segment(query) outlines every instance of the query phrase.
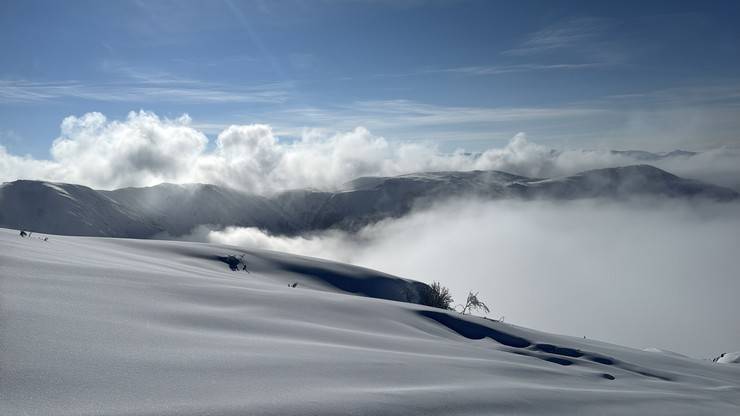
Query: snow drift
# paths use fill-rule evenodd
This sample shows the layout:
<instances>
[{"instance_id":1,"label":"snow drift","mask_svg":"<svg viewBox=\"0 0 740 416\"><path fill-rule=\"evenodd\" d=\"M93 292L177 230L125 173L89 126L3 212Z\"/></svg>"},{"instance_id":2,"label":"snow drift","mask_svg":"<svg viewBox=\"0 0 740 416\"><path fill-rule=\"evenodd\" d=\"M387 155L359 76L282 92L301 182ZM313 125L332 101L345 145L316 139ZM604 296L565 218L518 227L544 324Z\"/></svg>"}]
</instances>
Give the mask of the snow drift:
<instances>
[{"instance_id":1,"label":"snow drift","mask_svg":"<svg viewBox=\"0 0 740 416\"><path fill-rule=\"evenodd\" d=\"M682 357L652 353L579 338L559 336L392 299L400 289L415 287L414 282L356 267L271 252L208 244L51 236L48 242L35 238L20 238L15 230L0 230L0 304L2 336L0 340L0 414L62 415L99 414L115 415L368 414L598 414L737 414L740 410L740 368ZM233 271L218 258L232 255L244 260L249 272Z\"/></svg>"}]
</instances>

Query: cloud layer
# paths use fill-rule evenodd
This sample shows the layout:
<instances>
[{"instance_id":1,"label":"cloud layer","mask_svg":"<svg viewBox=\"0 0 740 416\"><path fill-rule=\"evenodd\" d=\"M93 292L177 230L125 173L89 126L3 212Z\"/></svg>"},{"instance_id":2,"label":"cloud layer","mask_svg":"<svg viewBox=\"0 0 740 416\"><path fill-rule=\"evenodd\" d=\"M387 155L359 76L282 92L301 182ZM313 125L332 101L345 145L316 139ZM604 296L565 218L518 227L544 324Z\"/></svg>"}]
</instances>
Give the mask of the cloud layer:
<instances>
[{"instance_id":1,"label":"cloud layer","mask_svg":"<svg viewBox=\"0 0 740 416\"><path fill-rule=\"evenodd\" d=\"M459 201L365 228L357 234L335 232L292 238L269 236L255 229L234 228L212 231L201 229L196 239L248 247L272 249L348 262L427 282L438 280L450 288L458 301L470 290L480 291L481 296L491 307L493 316L506 315L507 321L548 331L598 339L636 347L658 347L700 357L711 357L719 351L734 350L740 343L740 335L734 330L740 307L737 301L740 285L736 275L740 265L736 250L740 243L740 208L737 204L636 202L625 204L586 202L571 203Z\"/></svg>"},{"instance_id":2,"label":"cloud layer","mask_svg":"<svg viewBox=\"0 0 740 416\"><path fill-rule=\"evenodd\" d=\"M12 154L0 145L0 180L35 179L84 184L99 189L110 189L128 186L149 186L164 182L184 183L193 182L211 183L257 193L268 193L284 189L305 187L332 188L359 176L378 175L395 175L421 171L493 169L534 177L548 177L566 175L587 169L645 163L633 157L604 150L556 150L530 142L523 133L517 134L504 148L491 148L479 153L469 153L464 151L442 152L432 144L396 142L373 134L365 128L357 127L349 131L334 133L306 129L297 140L285 140L276 136L269 124L231 125L218 134L213 145L203 132L192 126L187 114L175 119L161 118L150 111L130 112L125 120L109 120L101 113L89 113L79 117L69 116L61 122L60 135L51 145L51 160L41 160ZM740 184L740 151L722 148L691 157L678 157L649 162L677 174L735 187Z\"/></svg>"}]
</instances>

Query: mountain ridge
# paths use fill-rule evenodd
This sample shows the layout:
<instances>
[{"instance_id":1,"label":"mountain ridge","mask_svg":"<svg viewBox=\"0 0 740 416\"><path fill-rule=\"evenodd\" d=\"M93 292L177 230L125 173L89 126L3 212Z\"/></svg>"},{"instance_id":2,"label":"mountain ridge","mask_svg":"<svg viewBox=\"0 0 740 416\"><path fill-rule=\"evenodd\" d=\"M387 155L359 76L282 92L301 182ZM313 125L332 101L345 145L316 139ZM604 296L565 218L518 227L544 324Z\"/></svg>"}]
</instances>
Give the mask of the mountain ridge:
<instances>
[{"instance_id":1,"label":"mountain ridge","mask_svg":"<svg viewBox=\"0 0 740 416\"><path fill-rule=\"evenodd\" d=\"M294 189L267 196L246 193L212 184L162 184L143 188L130 187L109 191L100 191L81 185L23 180L0 184L0 226L55 234L138 238L175 237L188 234L198 225L256 227L276 235L292 235L329 229L356 230L382 219L400 217L412 211L449 198L470 197L487 199L570 200L589 198L627 199L636 197L699 198L721 201L738 200L738 193L730 189L680 177L650 165L632 165L621 167L590 170L568 176L553 178L533 178L492 170L421 172L389 177L361 177L347 182L334 191L310 189Z\"/></svg>"}]
</instances>

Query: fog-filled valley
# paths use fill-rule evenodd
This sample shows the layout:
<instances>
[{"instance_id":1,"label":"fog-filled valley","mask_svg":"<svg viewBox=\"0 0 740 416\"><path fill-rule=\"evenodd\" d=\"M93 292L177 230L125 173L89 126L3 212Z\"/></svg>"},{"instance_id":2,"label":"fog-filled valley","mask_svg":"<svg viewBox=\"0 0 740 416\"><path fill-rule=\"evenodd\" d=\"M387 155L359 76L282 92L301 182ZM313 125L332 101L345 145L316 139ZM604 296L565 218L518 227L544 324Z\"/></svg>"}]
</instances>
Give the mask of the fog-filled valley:
<instances>
[{"instance_id":1,"label":"fog-filled valley","mask_svg":"<svg viewBox=\"0 0 740 416\"><path fill-rule=\"evenodd\" d=\"M734 330L740 309L735 298L740 288L737 276L740 260L736 254L740 243L740 207L737 203L687 202L649 199L618 203L606 201L537 202L465 200L446 203L394 220L386 220L353 233L331 231L296 237L272 236L253 228L200 229L187 238L250 247L258 247L348 262L427 282L440 281L449 286L459 301L470 290L479 291L492 307L492 317L505 316L507 321L530 327L615 342L640 348L659 347L701 358L740 343L740 335ZM710 303L702 303L702 299L713 299Z\"/></svg>"}]
</instances>

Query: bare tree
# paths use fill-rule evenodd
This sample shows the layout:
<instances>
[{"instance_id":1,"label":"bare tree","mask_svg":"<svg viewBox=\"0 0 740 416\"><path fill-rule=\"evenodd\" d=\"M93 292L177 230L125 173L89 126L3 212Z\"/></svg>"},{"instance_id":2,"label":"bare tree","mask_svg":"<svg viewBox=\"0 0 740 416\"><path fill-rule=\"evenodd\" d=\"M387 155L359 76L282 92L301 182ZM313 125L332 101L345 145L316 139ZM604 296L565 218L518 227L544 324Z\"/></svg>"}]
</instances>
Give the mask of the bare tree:
<instances>
[{"instance_id":1,"label":"bare tree","mask_svg":"<svg viewBox=\"0 0 740 416\"><path fill-rule=\"evenodd\" d=\"M486 304L478 298L478 292L473 293L472 291L467 295L466 305L456 305L462 307L461 314L468 314L474 311L482 311L485 313L489 313L490 311Z\"/></svg>"}]
</instances>

